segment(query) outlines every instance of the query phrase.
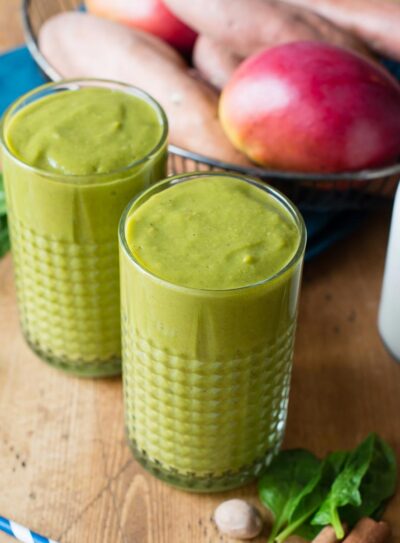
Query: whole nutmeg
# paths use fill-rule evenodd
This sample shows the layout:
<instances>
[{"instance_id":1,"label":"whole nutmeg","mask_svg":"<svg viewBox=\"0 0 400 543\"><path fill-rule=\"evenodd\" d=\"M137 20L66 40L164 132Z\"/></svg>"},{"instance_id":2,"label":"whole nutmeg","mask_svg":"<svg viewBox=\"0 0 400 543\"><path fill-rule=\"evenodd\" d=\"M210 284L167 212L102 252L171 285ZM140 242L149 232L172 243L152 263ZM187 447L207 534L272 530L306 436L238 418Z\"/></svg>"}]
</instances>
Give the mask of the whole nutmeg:
<instances>
[{"instance_id":1,"label":"whole nutmeg","mask_svg":"<svg viewBox=\"0 0 400 543\"><path fill-rule=\"evenodd\" d=\"M220 504L215 510L213 518L219 532L232 538L243 540L247 540L255 538L261 531L263 526L263 522L260 514L255 507L243 500L237 499L231 499Z\"/></svg>"}]
</instances>

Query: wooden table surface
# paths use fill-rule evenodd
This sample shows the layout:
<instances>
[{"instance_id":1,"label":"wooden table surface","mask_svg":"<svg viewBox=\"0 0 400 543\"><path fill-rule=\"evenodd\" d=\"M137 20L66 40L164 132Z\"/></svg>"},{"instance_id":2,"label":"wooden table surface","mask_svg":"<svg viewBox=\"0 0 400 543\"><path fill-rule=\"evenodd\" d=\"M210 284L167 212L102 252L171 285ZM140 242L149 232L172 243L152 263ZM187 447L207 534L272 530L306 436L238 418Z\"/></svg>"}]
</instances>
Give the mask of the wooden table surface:
<instances>
[{"instance_id":1,"label":"wooden table surface","mask_svg":"<svg viewBox=\"0 0 400 543\"><path fill-rule=\"evenodd\" d=\"M254 486L220 495L191 495L171 488L148 475L133 460L124 440L122 417L121 380L79 380L52 369L33 355L23 342L18 326L11 258L7 256L0 263L0 513L64 543L212 543L221 541L209 519L213 510L222 499L239 496L258 503ZM285 446L308 448L321 455L332 449L352 447L371 431L377 431L395 447L400 461L400 368L385 351L377 333L376 320L389 224L389 209L372 215L352 236L306 266L304 277L289 415ZM0 0L0 48L5 49L21 42L22 36L18 14L18 0ZM400 542L400 492L385 515L393 527L393 542ZM0 535L0 543L10 542L8 536Z\"/></svg>"}]
</instances>

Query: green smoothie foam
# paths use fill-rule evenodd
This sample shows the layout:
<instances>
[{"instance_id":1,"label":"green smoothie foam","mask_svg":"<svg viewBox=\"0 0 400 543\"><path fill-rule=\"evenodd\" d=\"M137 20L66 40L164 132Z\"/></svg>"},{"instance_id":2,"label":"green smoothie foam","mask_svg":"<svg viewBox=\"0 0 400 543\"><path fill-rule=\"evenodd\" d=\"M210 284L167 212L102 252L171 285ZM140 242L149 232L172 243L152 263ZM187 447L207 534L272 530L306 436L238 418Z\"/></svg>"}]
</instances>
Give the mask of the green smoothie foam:
<instances>
[{"instance_id":1,"label":"green smoothie foam","mask_svg":"<svg viewBox=\"0 0 400 543\"><path fill-rule=\"evenodd\" d=\"M287 211L270 196L256 187L236 179L208 177L200 183L194 180L155 195L133 213L127 225L126 235L128 244L133 254L142 265L158 276L178 285L202 289L230 289L256 283L270 277L283 268L295 253L299 242L298 229Z\"/></svg>"},{"instance_id":2,"label":"green smoothie foam","mask_svg":"<svg viewBox=\"0 0 400 543\"><path fill-rule=\"evenodd\" d=\"M127 167L138 159L145 157L157 144L161 137L163 130L159 117L153 107L138 97L119 91L114 91L104 88L87 87L77 91L66 91L37 101L27 106L15 115L7 125L6 144L13 155L27 164L46 171L68 175L87 176L91 174L108 173Z\"/></svg>"},{"instance_id":3,"label":"green smoothie foam","mask_svg":"<svg viewBox=\"0 0 400 543\"><path fill-rule=\"evenodd\" d=\"M285 424L304 237L302 222L276 196L238 177L223 175L194 175L192 179L155 186L133 203L122 226L121 275L124 353L123 358L126 419L129 440L137 458L154 473L171 482L185 487L216 490L240 485L252 478L270 459L281 443Z\"/></svg>"},{"instance_id":4,"label":"green smoothie foam","mask_svg":"<svg viewBox=\"0 0 400 543\"><path fill-rule=\"evenodd\" d=\"M125 206L134 195L165 175L166 149L164 119L158 108L149 99L120 90L98 86L91 86L53 92L9 113L5 118L3 137L4 150L3 157L5 183L22 326L28 341L36 351L49 361L73 371L89 374L116 373L120 354L117 230L118 221Z\"/></svg>"}]
</instances>

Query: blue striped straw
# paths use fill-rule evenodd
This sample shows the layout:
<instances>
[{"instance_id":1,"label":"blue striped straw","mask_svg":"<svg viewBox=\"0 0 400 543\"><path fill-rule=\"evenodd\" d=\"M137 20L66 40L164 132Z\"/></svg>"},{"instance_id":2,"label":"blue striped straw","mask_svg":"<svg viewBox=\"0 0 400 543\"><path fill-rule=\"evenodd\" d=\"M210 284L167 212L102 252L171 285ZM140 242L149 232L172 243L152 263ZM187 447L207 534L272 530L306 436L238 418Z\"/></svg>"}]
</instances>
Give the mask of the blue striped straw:
<instances>
[{"instance_id":1,"label":"blue striped straw","mask_svg":"<svg viewBox=\"0 0 400 543\"><path fill-rule=\"evenodd\" d=\"M49 539L29 530L29 529L15 522L0 516L0 531L1 531L13 537L18 541L22 543L58 543L53 540Z\"/></svg>"}]
</instances>

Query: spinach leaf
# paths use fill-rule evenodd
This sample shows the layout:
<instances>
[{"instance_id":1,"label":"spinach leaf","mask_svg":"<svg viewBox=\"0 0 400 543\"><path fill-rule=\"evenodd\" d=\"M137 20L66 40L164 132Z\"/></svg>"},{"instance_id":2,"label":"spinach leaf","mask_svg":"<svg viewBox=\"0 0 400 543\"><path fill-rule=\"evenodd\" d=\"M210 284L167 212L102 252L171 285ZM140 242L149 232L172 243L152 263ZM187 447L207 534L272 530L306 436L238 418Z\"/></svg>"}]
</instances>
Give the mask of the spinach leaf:
<instances>
[{"instance_id":1,"label":"spinach leaf","mask_svg":"<svg viewBox=\"0 0 400 543\"><path fill-rule=\"evenodd\" d=\"M351 526L364 516L374 513L383 501L393 494L396 480L396 464L393 452L387 444L375 434L370 434L356 449L349 453L342 470L334 482L328 495L313 518L311 524L323 526L331 523L339 540L344 536L342 522L346 521Z\"/></svg>"},{"instance_id":2,"label":"spinach leaf","mask_svg":"<svg viewBox=\"0 0 400 543\"><path fill-rule=\"evenodd\" d=\"M304 488L295 506L289 516L287 525L285 529L278 533L275 539L278 543L284 542L291 534L296 533L304 536L306 526L308 538L312 534L311 540L320 529L315 530L308 522L311 517L317 510L329 492L332 484L345 463L348 454L340 451L329 455L320 465L314 475L309 482ZM301 530L300 534L297 530Z\"/></svg>"},{"instance_id":3,"label":"spinach leaf","mask_svg":"<svg viewBox=\"0 0 400 543\"><path fill-rule=\"evenodd\" d=\"M334 469L335 476L338 476L339 474L342 470L346 462L349 455L349 453L345 451L336 451L329 454L327 459L332 467L333 471Z\"/></svg>"},{"instance_id":4,"label":"spinach leaf","mask_svg":"<svg viewBox=\"0 0 400 543\"><path fill-rule=\"evenodd\" d=\"M343 538L344 532L342 522L346 522L351 527L364 516L379 518L383 511L388 500L395 492L397 471L395 454L388 444L375 434L370 434L357 448L349 452L333 452L322 462L309 452L304 450L288 450L278 454L259 483L259 494L262 502L274 514L274 524L268 541L281 543L291 534L301 535L307 539L313 539L322 527L329 524L333 526L339 539Z\"/></svg>"},{"instance_id":5,"label":"spinach leaf","mask_svg":"<svg viewBox=\"0 0 400 543\"><path fill-rule=\"evenodd\" d=\"M360 486L360 491L362 502L360 506L356 508L351 506L344 509L342 516L350 525L357 523L362 517L369 516L379 517L382 512L382 504L394 494L396 488L397 470L395 454L389 445L377 435L372 434L373 444L372 454L369 466Z\"/></svg>"},{"instance_id":6,"label":"spinach leaf","mask_svg":"<svg viewBox=\"0 0 400 543\"><path fill-rule=\"evenodd\" d=\"M322 527L318 526L314 526L312 525L308 522L298 527L293 533L295 535L301 537L301 538L311 542L320 532Z\"/></svg>"},{"instance_id":7,"label":"spinach leaf","mask_svg":"<svg viewBox=\"0 0 400 543\"><path fill-rule=\"evenodd\" d=\"M5 196L2 176L0 175L0 257L4 255L8 251L10 246L9 241L8 226L7 222L6 209Z\"/></svg>"},{"instance_id":8,"label":"spinach leaf","mask_svg":"<svg viewBox=\"0 0 400 543\"><path fill-rule=\"evenodd\" d=\"M0 219L0 256L1 256L6 253L9 249L10 245L9 244L9 239L7 223L6 219L2 216Z\"/></svg>"},{"instance_id":9,"label":"spinach leaf","mask_svg":"<svg viewBox=\"0 0 400 543\"><path fill-rule=\"evenodd\" d=\"M5 193L4 189L3 178L1 174L0 175L0 216L2 216L6 214L6 210Z\"/></svg>"},{"instance_id":10,"label":"spinach leaf","mask_svg":"<svg viewBox=\"0 0 400 543\"><path fill-rule=\"evenodd\" d=\"M273 542L280 531L286 526L289 519L293 513L302 497L305 489L312 479L315 478L320 466L320 461L311 453L304 450L299 449L295 450L282 451L272 462L264 476L260 479L258 488L261 501L274 515L274 522L271 533L269 538L269 542Z\"/></svg>"}]
</instances>

